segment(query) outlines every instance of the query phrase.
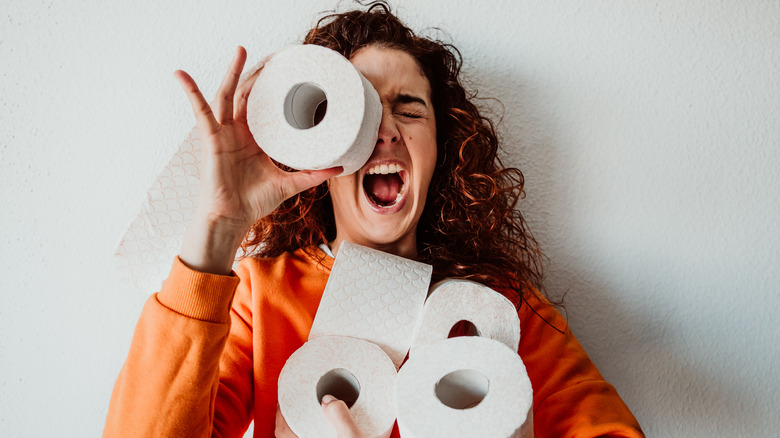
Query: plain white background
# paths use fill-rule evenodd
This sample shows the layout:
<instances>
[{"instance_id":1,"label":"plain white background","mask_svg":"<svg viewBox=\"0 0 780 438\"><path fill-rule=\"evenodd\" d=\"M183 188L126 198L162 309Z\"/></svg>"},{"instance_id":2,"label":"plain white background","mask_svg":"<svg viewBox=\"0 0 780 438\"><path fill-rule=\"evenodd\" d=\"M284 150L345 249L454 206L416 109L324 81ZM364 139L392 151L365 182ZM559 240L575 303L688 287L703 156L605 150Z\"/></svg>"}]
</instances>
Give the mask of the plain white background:
<instances>
[{"instance_id":1,"label":"plain white background","mask_svg":"<svg viewBox=\"0 0 780 438\"><path fill-rule=\"evenodd\" d=\"M506 161L524 170L528 196L520 206L549 258L547 286L553 297L565 294L570 325L606 378L615 385L650 436L773 436L780 426L776 408L780 405L780 329L771 321L780 308L778 255L780 244L780 2L767 1L462 1L397 1L399 15L417 30L439 26L444 32L425 32L455 44L463 52L465 75L482 97L498 97L503 104L502 132ZM113 382L123 362L141 306L150 293L120 282L111 257L119 238L137 212L147 188L194 123L188 105L171 72L180 67L192 73L210 99L237 44L246 45L252 63L282 46L299 41L321 11L336 8L336 1L117 2L4 0L0 14L0 274L0 436L96 436L101 433Z\"/></svg>"}]
</instances>

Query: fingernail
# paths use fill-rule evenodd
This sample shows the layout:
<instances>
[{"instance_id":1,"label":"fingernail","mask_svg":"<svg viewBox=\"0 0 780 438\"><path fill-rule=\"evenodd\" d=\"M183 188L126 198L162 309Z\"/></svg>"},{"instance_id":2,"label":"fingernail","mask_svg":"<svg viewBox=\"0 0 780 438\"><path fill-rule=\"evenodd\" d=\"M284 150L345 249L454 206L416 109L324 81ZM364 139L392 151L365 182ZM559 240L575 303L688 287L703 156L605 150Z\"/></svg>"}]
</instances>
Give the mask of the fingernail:
<instances>
[{"instance_id":1,"label":"fingernail","mask_svg":"<svg viewBox=\"0 0 780 438\"><path fill-rule=\"evenodd\" d=\"M322 397L322 404L327 404L334 400L336 400L336 398L329 394L326 395Z\"/></svg>"}]
</instances>

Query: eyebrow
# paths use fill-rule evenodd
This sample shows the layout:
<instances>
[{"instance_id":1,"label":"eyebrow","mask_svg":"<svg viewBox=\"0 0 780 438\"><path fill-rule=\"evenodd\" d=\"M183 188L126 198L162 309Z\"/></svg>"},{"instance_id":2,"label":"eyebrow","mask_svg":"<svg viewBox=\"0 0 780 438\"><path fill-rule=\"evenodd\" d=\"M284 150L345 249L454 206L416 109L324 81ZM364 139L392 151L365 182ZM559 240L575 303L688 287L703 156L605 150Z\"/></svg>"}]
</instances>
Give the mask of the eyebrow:
<instances>
[{"instance_id":1,"label":"eyebrow","mask_svg":"<svg viewBox=\"0 0 780 438\"><path fill-rule=\"evenodd\" d=\"M418 103L422 105L427 108L426 102L421 98L414 96L406 94L400 94L396 96L395 101L397 103L405 104L410 103Z\"/></svg>"}]
</instances>

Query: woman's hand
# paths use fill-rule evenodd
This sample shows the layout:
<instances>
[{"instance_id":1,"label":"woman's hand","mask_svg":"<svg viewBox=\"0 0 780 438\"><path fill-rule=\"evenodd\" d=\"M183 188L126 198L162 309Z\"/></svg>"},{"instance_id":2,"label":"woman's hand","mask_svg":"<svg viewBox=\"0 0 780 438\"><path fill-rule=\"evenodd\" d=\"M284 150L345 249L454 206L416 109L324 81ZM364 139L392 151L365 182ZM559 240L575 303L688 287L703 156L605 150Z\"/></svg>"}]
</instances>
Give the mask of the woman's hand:
<instances>
[{"instance_id":1,"label":"woman's hand","mask_svg":"<svg viewBox=\"0 0 780 438\"><path fill-rule=\"evenodd\" d=\"M285 172L278 168L256 143L247 125L247 99L260 70L251 76L241 87L237 87L246 58L246 50L240 46L218 91L213 105L209 105L190 76L182 70L173 73L187 94L196 118L203 149L203 157L200 177L199 202L196 215L186 234L180 258L191 267L200 271L222 274L229 273L237 250L249 229L255 222L273 211L284 200L304 190L317 185L341 172L340 168L316 171Z\"/></svg>"},{"instance_id":2,"label":"woman's hand","mask_svg":"<svg viewBox=\"0 0 780 438\"><path fill-rule=\"evenodd\" d=\"M362 434L352 418L350 411L344 402L330 395L325 395L322 400L322 407L325 415L337 431L338 438L362 438ZM277 405L275 435L278 438L297 438L287 424L278 406Z\"/></svg>"}]
</instances>

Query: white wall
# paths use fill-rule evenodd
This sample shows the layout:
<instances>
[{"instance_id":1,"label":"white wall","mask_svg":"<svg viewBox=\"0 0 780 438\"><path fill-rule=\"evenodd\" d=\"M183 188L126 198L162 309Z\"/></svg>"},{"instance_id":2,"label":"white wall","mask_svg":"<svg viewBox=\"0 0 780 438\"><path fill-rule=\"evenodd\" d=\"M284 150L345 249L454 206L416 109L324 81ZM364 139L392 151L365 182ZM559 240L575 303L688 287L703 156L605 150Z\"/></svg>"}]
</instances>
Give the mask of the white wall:
<instances>
[{"instance_id":1,"label":"white wall","mask_svg":"<svg viewBox=\"0 0 780 438\"><path fill-rule=\"evenodd\" d=\"M775 1L461 1L403 1L398 13L417 29L438 25L463 52L467 73L483 95L501 98L505 108L502 130L509 160L526 172L528 198L521 206L550 259L547 286L554 296L565 294L571 326L605 376L616 386L650 436L772 436L780 426L776 411L780 403L780 330L769 318L779 309L780 187L780 4ZM186 99L171 75L176 68L189 70L211 97L236 44L245 44L252 60L299 39L319 11L335 7L335 1L283 2L261 1L86 2L4 0L0 15L0 256L0 436L97 436L101 432L112 385L126 354L136 319L147 294L118 283L111 256L118 239L138 210L146 189L193 124Z\"/></svg>"}]
</instances>

